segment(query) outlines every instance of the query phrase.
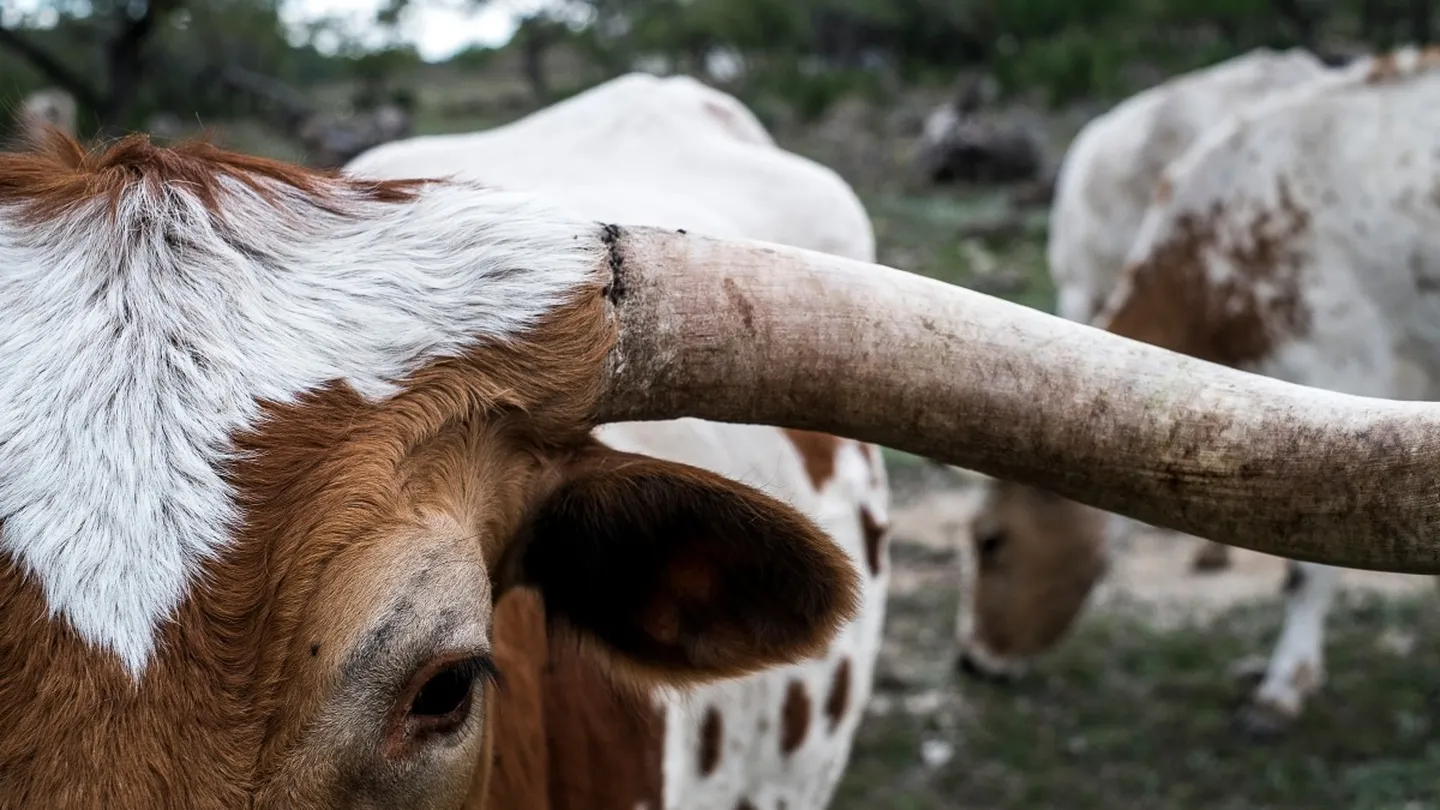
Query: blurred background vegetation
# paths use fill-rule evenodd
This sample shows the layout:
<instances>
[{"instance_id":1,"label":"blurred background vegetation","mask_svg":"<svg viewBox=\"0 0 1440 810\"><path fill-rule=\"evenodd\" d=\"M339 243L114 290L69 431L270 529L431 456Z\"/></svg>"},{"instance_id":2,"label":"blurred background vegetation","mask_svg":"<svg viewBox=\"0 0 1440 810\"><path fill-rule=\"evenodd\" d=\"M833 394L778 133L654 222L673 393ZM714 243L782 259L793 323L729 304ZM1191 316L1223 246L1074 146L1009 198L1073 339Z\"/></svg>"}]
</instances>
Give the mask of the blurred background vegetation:
<instances>
[{"instance_id":1,"label":"blurred background vegetation","mask_svg":"<svg viewBox=\"0 0 1440 810\"><path fill-rule=\"evenodd\" d=\"M221 119L253 115L259 103L276 104L244 81L263 79L308 95L344 82L349 94L319 93L331 105L368 104L379 94L413 105L417 86L443 81L486 82L503 72L520 78L523 94L504 99L517 107L549 103L594 82L638 67L701 74L774 118L787 114L814 121L845 96L855 94L883 100L914 85L950 84L960 72L982 67L993 75L1002 96L1047 106L1120 95L1153 83L1157 76L1206 64L1260 45L1300 45L1324 53L1431 40L1431 0L567 0L522 11L514 37L501 47L471 47L438 64L428 64L398 35L376 47L321 19L297 33L281 23L286 0L47 0L25 7L11 0L0 28L0 104L44 86L61 86L80 101L82 129L141 128L157 113ZM388 0L376 13L376 25L393 27L415 6L427 3L504 3L508 0Z\"/></svg>"}]
</instances>

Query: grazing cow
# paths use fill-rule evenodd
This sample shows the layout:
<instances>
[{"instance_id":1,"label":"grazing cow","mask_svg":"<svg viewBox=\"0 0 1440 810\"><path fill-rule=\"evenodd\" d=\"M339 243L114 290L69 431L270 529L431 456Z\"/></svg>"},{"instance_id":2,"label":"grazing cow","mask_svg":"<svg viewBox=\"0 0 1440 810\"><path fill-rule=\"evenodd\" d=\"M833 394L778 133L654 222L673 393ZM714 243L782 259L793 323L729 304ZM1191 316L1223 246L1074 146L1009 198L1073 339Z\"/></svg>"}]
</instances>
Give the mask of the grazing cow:
<instances>
[{"instance_id":1,"label":"grazing cow","mask_svg":"<svg viewBox=\"0 0 1440 810\"><path fill-rule=\"evenodd\" d=\"M1223 62L1178 76L1137 94L1087 123L1076 135L1059 169L1050 220L1047 257L1057 295L1057 315L1089 324L1119 282L1121 270L1164 167L1181 155L1205 129L1252 104L1301 85L1330 72L1320 60L1304 49L1276 50L1261 47ZM1196 570L1215 570L1228 566L1228 545L1203 543L1193 560Z\"/></svg>"},{"instance_id":2,"label":"grazing cow","mask_svg":"<svg viewBox=\"0 0 1440 810\"><path fill-rule=\"evenodd\" d=\"M591 758L600 772L636 774L618 783L613 800L601 803L587 786L583 807L734 809L735 807L808 809L826 807L847 761L852 738L869 697L880 644L888 577L888 550L884 544L889 491L878 447L822 434L690 420L603 425L596 435L608 447L704 468L757 487L796 507L827 532L861 572L860 610L818 657L726 682L658 696L651 725L628 729L627 736L583 757L565 747L578 732L568 724L597 722L580 707L549 721L552 783L570 785L576 762ZM579 217L671 227L727 238L768 237L772 241L874 261L870 220L847 184L827 169L779 149L740 101L689 78L635 74L615 79L515 123L485 132L394 141L355 158L347 171L378 179L446 175L516 190L544 192ZM547 676L536 657L546 646L515 644L515 660L500 660L501 669L535 671L547 706L576 688L592 700L612 690L603 671L582 658ZM507 641L512 626L529 633L535 619L507 615L504 601L493 632ZM515 612L534 612L540 602L517 590L505 599L522 603Z\"/></svg>"},{"instance_id":3,"label":"grazing cow","mask_svg":"<svg viewBox=\"0 0 1440 810\"><path fill-rule=\"evenodd\" d=\"M697 685L814 657L859 610L857 568L813 520L779 498L699 467L609 448L591 435L598 424L685 418L783 426L874 442L1035 486L1166 528L1230 538L1257 551L1345 566L1440 574L1440 407L1317 391L1189 358L923 277L811 250L581 220L535 196L451 180L381 181L338 176L189 143L161 149L139 135L92 152L59 135L37 150L0 156L0 720L0 794L8 808L386 808L599 807L634 773L608 770L600 753L647 730L643 704L538 684L529 669L499 670L520 649L561 680L570 665L598 666L639 691ZM549 723L563 716L577 764L564 781L545 778ZM518 586L544 605L544 621L504 597ZM533 621L496 639L508 609Z\"/></svg>"},{"instance_id":4,"label":"grazing cow","mask_svg":"<svg viewBox=\"0 0 1440 810\"><path fill-rule=\"evenodd\" d=\"M1440 309L1440 208L1435 204L1440 155L1431 145L1431 114L1440 125L1440 51L1408 49L1355 63L1332 76L1254 106L1208 130L1189 151L1167 168L1141 226L1120 284L1096 322L1114 333L1209 361L1331 391L1403 399L1413 395L1399 373L1404 360L1424 370L1429 387L1423 399L1440 398L1440 335L1434 328ZM1106 538L1123 520L1020 484L994 484L975 523L978 578L960 638L964 668L991 673L1010 672L1063 636L1105 567ZM1340 571L1311 562L1291 563L1283 629L1267 668L1239 719L1246 732L1276 733L1292 722L1323 679L1323 627ZM1245 470L1235 468L1236 486L1245 486Z\"/></svg>"}]
</instances>

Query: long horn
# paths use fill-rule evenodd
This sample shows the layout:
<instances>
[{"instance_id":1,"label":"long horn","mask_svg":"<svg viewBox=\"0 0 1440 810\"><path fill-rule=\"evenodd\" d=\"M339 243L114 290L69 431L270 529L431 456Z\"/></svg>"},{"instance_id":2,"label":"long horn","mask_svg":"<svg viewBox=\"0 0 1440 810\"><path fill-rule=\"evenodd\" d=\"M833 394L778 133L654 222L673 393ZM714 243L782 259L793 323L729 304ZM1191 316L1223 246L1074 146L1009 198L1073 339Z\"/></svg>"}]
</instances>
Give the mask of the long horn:
<instances>
[{"instance_id":1,"label":"long horn","mask_svg":"<svg viewBox=\"0 0 1440 810\"><path fill-rule=\"evenodd\" d=\"M608 230L614 280L609 292L620 325L600 421L693 417L818 430L890 446L998 477L1021 481L1099 508L1207 538L1282 556L1348 567L1440 574L1440 405L1362 398L1302 387L1204 362L924 277L813 252L753 242L725 242L653 229Z\"/></svg>"}]
</instances>

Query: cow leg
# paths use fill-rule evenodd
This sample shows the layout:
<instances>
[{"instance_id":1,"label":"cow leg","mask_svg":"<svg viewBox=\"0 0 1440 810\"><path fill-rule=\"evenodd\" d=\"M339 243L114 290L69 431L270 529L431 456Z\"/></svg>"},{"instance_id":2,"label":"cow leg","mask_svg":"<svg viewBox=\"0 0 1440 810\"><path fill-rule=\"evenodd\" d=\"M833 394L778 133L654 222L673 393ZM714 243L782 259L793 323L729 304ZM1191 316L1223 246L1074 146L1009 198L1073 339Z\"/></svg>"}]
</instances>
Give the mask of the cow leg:
<instances>
[{"instance_id":1,"label":"cow leg","mask_svg":"<svg viewBox=\"0 0 1440 810\"><path fill-rule=\"evenodd\" d=\"M1284 732L1300 715L1305 699L1318 690L1324 678L1323 655L1325 620L1334 600L1341 569L1310 563L1292 561L1286 583L1286 597L1283 626L1262 681L1238 716L1237 723L1242 732L1256 738L1272 737Z\"/></svg>"},{"instance_id":2,"label":"cow leg","mask_svg":"<svg viewBox=\"0 0 1440 810\"><path fill-rule=\"evenodd\" d=\"M1397 397L1404 391L1389 319L1357 281L1354 269L1327 266L1322 262L1309 269L1315 275L1303 284L1305 301L1312 314L1311 327L1303 340L1293 341L1254 368L1256 372L1301 385L1360 396ZM1324 624L1334 599L1342 569L1310 563L1291 562L1285 588L1286 595L1282 630L1262 680L1237 718L1241 730L1253 737L1271 737L1284 732L1300 716L1305 699L1318 690L1323 680Z\"/></svg>"}]
</instances>

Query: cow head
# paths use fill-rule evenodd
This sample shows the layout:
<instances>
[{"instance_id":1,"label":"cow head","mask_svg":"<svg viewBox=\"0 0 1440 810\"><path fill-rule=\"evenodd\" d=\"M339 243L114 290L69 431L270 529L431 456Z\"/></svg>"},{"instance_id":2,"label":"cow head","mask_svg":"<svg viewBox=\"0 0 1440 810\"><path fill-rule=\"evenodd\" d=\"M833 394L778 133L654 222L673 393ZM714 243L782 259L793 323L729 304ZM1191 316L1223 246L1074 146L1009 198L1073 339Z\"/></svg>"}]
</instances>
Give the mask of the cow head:
<instances>
[{"instance_id":1,"label":"cow head","mask_svg":"<svg viewBox=\"0 0 1440 810\"><path fill-rule=\"evenodd\" d=\"M971 547L962 551L966 574L957 621L958 667L965 674L1001 679L1020 673L1031 658L1049 649L1066 634L1107 568L1107 538L1113 517L1084 505L1020 483L999 480L987 482L985 494L971 527Z\"/></svg>"},{"instance_id":2,"label":"cow head","mask_svg":"<svg viewBox=\"0 0 1440 810\"><path fill-rule=\"evenodd\" d=\"M553 639L580 645L623 685L677 687L815 654L856 607L857 575L842 552L790 505L701 469L608 449L590 437L614 336L599 230L582 242L571 225L556 231L518 198L443 184L360 184L196 145L160 150L137 138L89 155L61 138L39 154L0 157L0 295L7 325L0 328L0 470L3 563L0 567L0 793L9 807L470 807L485 794L486 763L507 741L489 738L490 711L506 687L492 655L492 608L506 590L523 584L541 594ZM497 227L498 205L522 225Z\"/></svg>"},{"instance_id":3,"label":"cow head","mask_svg":"<svg viewBox=\"0 0 1440 810\"><path fill-rule=\"evenodd\" d=\"M92 154L59 137L35 154L0 156L0 747L0 796L16 807L475 807L484 804L491 765L508 744L486 731L506 692L490 651L494 602L521 583L540 595L551 627L626 683L676 687L802 658L822 647L854 609L856 572L806 518L762 493L691 467L606 450L589 437L598 423L683 417L779 425L854 437L1032 485L1155 524L1332 565L1436 573L1440 453L1435 406L1349 398L1224 369L914 275L806 251L575 222L532 199L452 182L364 182L192 145L162 150L137 137Z\"/></svg>"}]
</instances>

